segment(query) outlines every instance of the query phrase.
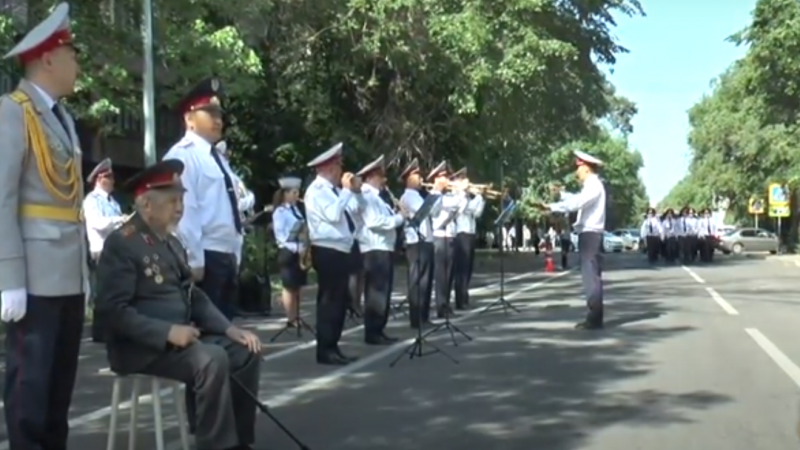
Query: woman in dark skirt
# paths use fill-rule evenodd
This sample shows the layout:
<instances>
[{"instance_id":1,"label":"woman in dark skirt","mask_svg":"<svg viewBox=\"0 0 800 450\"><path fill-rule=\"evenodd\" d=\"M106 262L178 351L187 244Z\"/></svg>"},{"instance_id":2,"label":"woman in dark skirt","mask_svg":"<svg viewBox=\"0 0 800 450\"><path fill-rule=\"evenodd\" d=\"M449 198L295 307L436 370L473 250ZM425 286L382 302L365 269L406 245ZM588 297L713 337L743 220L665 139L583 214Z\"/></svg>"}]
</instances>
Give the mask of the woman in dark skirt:
<instances>
[{"instance_id":1,"label":"woman in dark skirt","mask_svg":"<svg viewBox=\"0 0 800 450\"><path fill-rule=\"evenodd\" d=\"M283 290L281 300L287 316L287 327L293 327L298 326L300 299L302 287L306 284L307 272L300 267L300 256L304 250L302 239L297 232L300 226L298 222L303 224L306 220L297 206L302 180L294 177L284 177L279 180L280 189L275 193L273 200L273 229L278 249L277 261Z\"/></svg>"}]
</instances>

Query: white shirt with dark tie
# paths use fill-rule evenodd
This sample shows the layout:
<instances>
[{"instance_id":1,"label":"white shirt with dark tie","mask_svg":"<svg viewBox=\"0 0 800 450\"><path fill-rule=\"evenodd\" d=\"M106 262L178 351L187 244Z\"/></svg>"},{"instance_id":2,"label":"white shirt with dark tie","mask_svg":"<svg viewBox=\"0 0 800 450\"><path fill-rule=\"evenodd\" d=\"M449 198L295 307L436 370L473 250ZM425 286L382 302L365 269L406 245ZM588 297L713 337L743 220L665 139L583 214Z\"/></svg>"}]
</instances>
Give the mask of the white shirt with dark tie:
<instances>
[{"instance_id":1,"label":"white shirt with dark tie","mask_svg":"<svg viewBox=\"0 0 800 450\"><path fill-rule=\"evenodd\" d=\"M119 203L107 192L101 189L96 188L86 196L83 202L83 210L90 253L94 254L102 251L104 241L111 232L124 222L125 217L122 213Z\"/></svg>"},{"instance_id":2,"label":"white shirt with dark tie","mask_svg":"<svg viewBox=\"0 0 800 450\"><path fill-rule=\"evenodd\" d=\"M340 189L324 178L317 176L307 189L304 198L306 213L306 218L309 229L309 237L312 245L328 248L350 254L355 238L356 229L351 231L348 219L356 226L352 213L359 212L364 209L365 201L362 193L357 194L347 189Z\"/></svg>"},{"instance_id":3,"label":"white shirt with dark tie","mask_svg":"<svg viewBox=\"0 0 800 450\"><path fill-rule=\"evenodd\" d=\"M397 238L397 229L405 223L403 216L394 212L393 208L380 197L380 192L375 187L365 184L362 189L365 205L360 215L363 220L363 227L360 231L358 238L361 252L378 251L394 251Z\"/></svg>"}]
</instances>

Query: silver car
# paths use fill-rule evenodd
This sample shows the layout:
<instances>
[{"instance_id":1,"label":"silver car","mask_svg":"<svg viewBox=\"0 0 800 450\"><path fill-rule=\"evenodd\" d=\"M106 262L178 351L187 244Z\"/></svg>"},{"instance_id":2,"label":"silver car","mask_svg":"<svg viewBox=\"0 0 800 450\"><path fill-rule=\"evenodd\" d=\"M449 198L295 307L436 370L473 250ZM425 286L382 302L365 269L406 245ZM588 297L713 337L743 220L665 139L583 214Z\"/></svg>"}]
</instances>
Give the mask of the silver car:
<instances>
[{"instance_id":1,"label":"silver car","mask_svg":"<svg viewBox=\"0 0 800 450\"><path fill-rule=\"evenodd\" d=\"M613 235L618 237L621 239L626 250L637 250L639 245L640 237L640 230L636 229L619 229L612 232Z\"/></svg>"},{"instance_id":2,"label":"silver car","mask_svg":"<svg viewBox=\"0 0 800 450\"><path fill-rule=\"evenodd\" d=\"M769 252L773 254L777 253L779 246L779 240L776 234L766 230L758 228L742 228L740 229L732 230L720 237L717 247L725 254L740 254L746 252Z\"/></svg>"}]
</instances>

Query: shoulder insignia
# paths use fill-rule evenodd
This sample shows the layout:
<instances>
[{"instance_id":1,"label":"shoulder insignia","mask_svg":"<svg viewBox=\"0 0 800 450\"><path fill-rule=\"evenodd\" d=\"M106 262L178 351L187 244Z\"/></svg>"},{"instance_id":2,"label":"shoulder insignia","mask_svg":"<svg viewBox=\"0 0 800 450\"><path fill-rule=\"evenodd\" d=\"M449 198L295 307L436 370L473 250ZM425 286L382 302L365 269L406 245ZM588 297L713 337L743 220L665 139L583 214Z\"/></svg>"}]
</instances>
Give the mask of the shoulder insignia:
<instances>
[{"instance_id":1,"label":"shoulder insignia","mask_svg":"<svg viewBox=\"0 0 800 450\"><path fill-rule=\"evenodd\" d=\"M136 232L136 226L132 224L128 224L120 228L120 234L124 237L128 237L132 235L132 234Z\"/></svg>"},{"instance_id":2,"label":"shoulder insignia","mask_svg":"<svg viewBox=\"0 0 800 450\"><path fill-rule=\"evenodd\" d=\"M185 148L189 147L193 144L192 140L187 137L183 137L182 139L175 144L175 147Z\"/></svg>"}]
</instances>

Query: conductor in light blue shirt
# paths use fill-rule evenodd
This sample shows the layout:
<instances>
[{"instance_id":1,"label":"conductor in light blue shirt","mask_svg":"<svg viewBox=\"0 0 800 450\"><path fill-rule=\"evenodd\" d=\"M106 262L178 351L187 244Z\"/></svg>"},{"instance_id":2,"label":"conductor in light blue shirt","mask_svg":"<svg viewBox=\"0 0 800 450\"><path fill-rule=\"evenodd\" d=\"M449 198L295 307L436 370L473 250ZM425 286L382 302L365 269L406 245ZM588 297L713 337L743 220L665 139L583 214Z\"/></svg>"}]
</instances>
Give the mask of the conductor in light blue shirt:
<instances>
[{"instance_id":1,"label":"conductor in light blue shirt","mask_svg":"<svg viewBox=\"0 0 800 450\"><path fill-rule=\"evenodd\" d=\"M578 236L578 249L580 257L582 282L586 296L588 311L585 319L575 326L579 329L603 329L603 293L601 260L600 256L605 228L606 194L604 186L596 171L604 164L601 160L581 151L576 151L576 175L582 186L580 193L575 194L561 193L561 202L538 205L546 212L564 213L577 212L577 220L573 227Z\"/></svg>"}]
</instances>

